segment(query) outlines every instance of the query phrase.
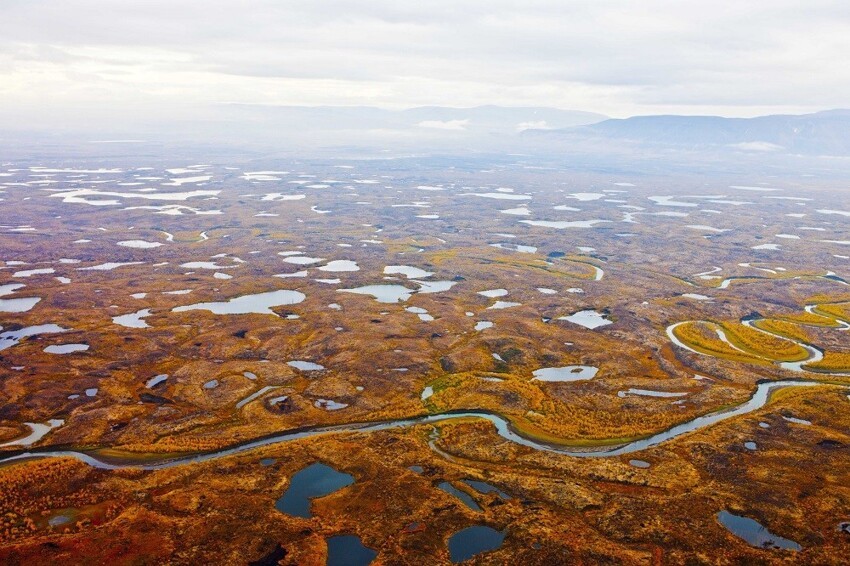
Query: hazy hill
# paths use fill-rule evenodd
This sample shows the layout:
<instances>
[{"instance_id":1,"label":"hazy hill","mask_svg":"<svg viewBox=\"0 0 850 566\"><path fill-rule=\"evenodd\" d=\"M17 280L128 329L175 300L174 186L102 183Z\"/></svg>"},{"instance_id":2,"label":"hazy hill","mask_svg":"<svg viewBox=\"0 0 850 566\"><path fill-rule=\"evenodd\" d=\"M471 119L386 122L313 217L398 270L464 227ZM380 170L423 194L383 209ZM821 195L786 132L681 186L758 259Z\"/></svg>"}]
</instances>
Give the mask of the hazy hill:
<instances>
[{"instance_id":1,"label":"hazy hill","mask_svg":"<svg viewBox=\"0 0 850 566\"><path fill-rule=\"evenodd\" d=\"M710 116L679 116L673 115L641 116L624 119L609 119L591 125L545 132L528 132L530 136L566 137L574 140L591 141L605 140L623 143L635 142L641 144L672 147L688 150L696 150L709 147L748 151L775 152L812 155L850 155L850 110L831 110L807 115L772 115L747 119Z\"/></svg>"}]
</instances>

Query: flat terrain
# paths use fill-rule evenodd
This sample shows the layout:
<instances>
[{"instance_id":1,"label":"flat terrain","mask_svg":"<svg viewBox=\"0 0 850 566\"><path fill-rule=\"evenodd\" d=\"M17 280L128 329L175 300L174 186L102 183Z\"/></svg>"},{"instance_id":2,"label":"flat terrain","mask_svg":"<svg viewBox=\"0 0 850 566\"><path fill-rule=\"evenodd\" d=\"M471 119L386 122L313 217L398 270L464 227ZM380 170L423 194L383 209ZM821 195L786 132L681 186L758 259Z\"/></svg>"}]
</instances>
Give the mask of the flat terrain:
<instances>
[{"instance_id":1,"label":"flat terrain","mask_svg":"<svg viewBox=\"0 0 850 566\"><path fill-rule=\"evenodd\" d=\"M583 172L512 159L245 160L138 159L13 161L0 164L0 561L11 565L56 562L325 564L330 536L355 534L380 564L448 563L450 536L471 525L486 525L505 535L500 547L474 555L470 563L842 564L850 552L850 215L846 187L816 177L776 178ZM308 519L275 508L297 472L318 461L353 477L353 483L312 501ZM762 548L729 531L717 518L721 511L752 519L800 549ZM758 384L771 381L812 382L774 388L757 404ZM699 418L739 408L753 398L752 406L706 424ZM672 428L669 440L633 445ZM393 425L362 430L353 425L378 422ZM494 492L463 480L484 481Z\"/></svg>"}]
</instances>

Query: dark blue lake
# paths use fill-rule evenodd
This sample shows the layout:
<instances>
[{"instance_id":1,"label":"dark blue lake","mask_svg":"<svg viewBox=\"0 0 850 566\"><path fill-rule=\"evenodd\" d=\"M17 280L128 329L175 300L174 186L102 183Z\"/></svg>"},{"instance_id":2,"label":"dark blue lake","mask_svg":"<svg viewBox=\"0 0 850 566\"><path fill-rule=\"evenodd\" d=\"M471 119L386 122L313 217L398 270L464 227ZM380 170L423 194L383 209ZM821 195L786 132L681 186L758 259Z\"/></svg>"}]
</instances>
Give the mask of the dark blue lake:
<instances>
[{"instance_id":1,"label":"dark blue lake","mask_svg":"<svg viewBox=\"0 0 850 566\"><path fill-rule=\"evenodd\" d=\"M311 518L310 507L311 499L325 496L354 483L353 476L338 471L326 465L319 463L315 463L301 470L292 476L289 486L283 496L276 501L275 506L281 512L298 517Z\"/></svg>"},{"instance_id":2,"label":"dark blue lake","mask_svg":"<svg viewBox=\"0 0 850 566\"><path fill-rule=\"evenodd\" d=\"M363 545L359 537L352 535L341 535L328 538L327 541L328 551L327 566L365 566L371 563L377 555L377 552Z\"/></svg>"},{"instance_id":3,"label":"dark blue lake","mask_svg":"<svg viewBox=\"0 0 850 566\"><path fill-rule=\"evenodd\" d=\"M448 546L451 561L454 563L459 563L469 559L478 554L498 549L502 544L507 532L500 532L490 527L478 525L466 528L453 534L449 539Z\"/></svg>"}]
</instances>

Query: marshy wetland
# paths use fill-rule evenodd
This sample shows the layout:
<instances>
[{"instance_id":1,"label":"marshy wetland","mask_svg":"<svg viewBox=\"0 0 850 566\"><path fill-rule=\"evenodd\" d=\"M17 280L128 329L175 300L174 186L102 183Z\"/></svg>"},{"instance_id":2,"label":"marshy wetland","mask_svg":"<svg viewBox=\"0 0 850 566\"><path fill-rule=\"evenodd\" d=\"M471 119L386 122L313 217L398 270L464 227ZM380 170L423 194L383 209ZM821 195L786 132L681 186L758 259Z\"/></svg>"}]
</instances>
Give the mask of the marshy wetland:
<instances>
[{"instance_id":1,"label":"marshy wetland","mask_svg":"<svg viewBox=\"0 0 850 566\"><path fill-rule=\"evenodd\" d=\"M0 170L0 563L114 561L146 563L389 564L430 563L838 563L850 553L850 427L850 213L841 192L817 178L785 180L723 174L712 178L589 173L511 159L428 160L309 160L244 158L2 163Z\"/></svg>"}]
</instances>

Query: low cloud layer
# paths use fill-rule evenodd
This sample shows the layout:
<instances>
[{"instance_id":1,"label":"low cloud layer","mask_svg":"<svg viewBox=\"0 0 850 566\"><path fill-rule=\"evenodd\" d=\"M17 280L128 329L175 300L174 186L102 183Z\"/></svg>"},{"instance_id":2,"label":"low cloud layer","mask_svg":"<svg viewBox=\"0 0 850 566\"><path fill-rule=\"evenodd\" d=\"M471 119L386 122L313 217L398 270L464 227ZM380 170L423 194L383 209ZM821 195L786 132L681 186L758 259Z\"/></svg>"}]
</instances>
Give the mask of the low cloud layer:
<instances>
[{"instance_id":1,"label":"low cloud layer","mask_svg":"<svg viewBox=\"0 0 850 566\"><path fill-rule=\"evenodd\" d=\"M412 2L389 0L356 3L339 0L284 1L160 0L77 0L6 0L0 8L0 120L33 115L55 119L73 114L106 120L135 112L188 118L225 103L287 105L362 105L399 108L423 105L468 106L488 104L573 108L618 116L653 113L713 113L742 116L785 111L800 112L847 105L850 88L850 2L822 0L719 1L671 0L618 1L530 0L522 2L494 0Z\"/></svg>"}]
</instances>

